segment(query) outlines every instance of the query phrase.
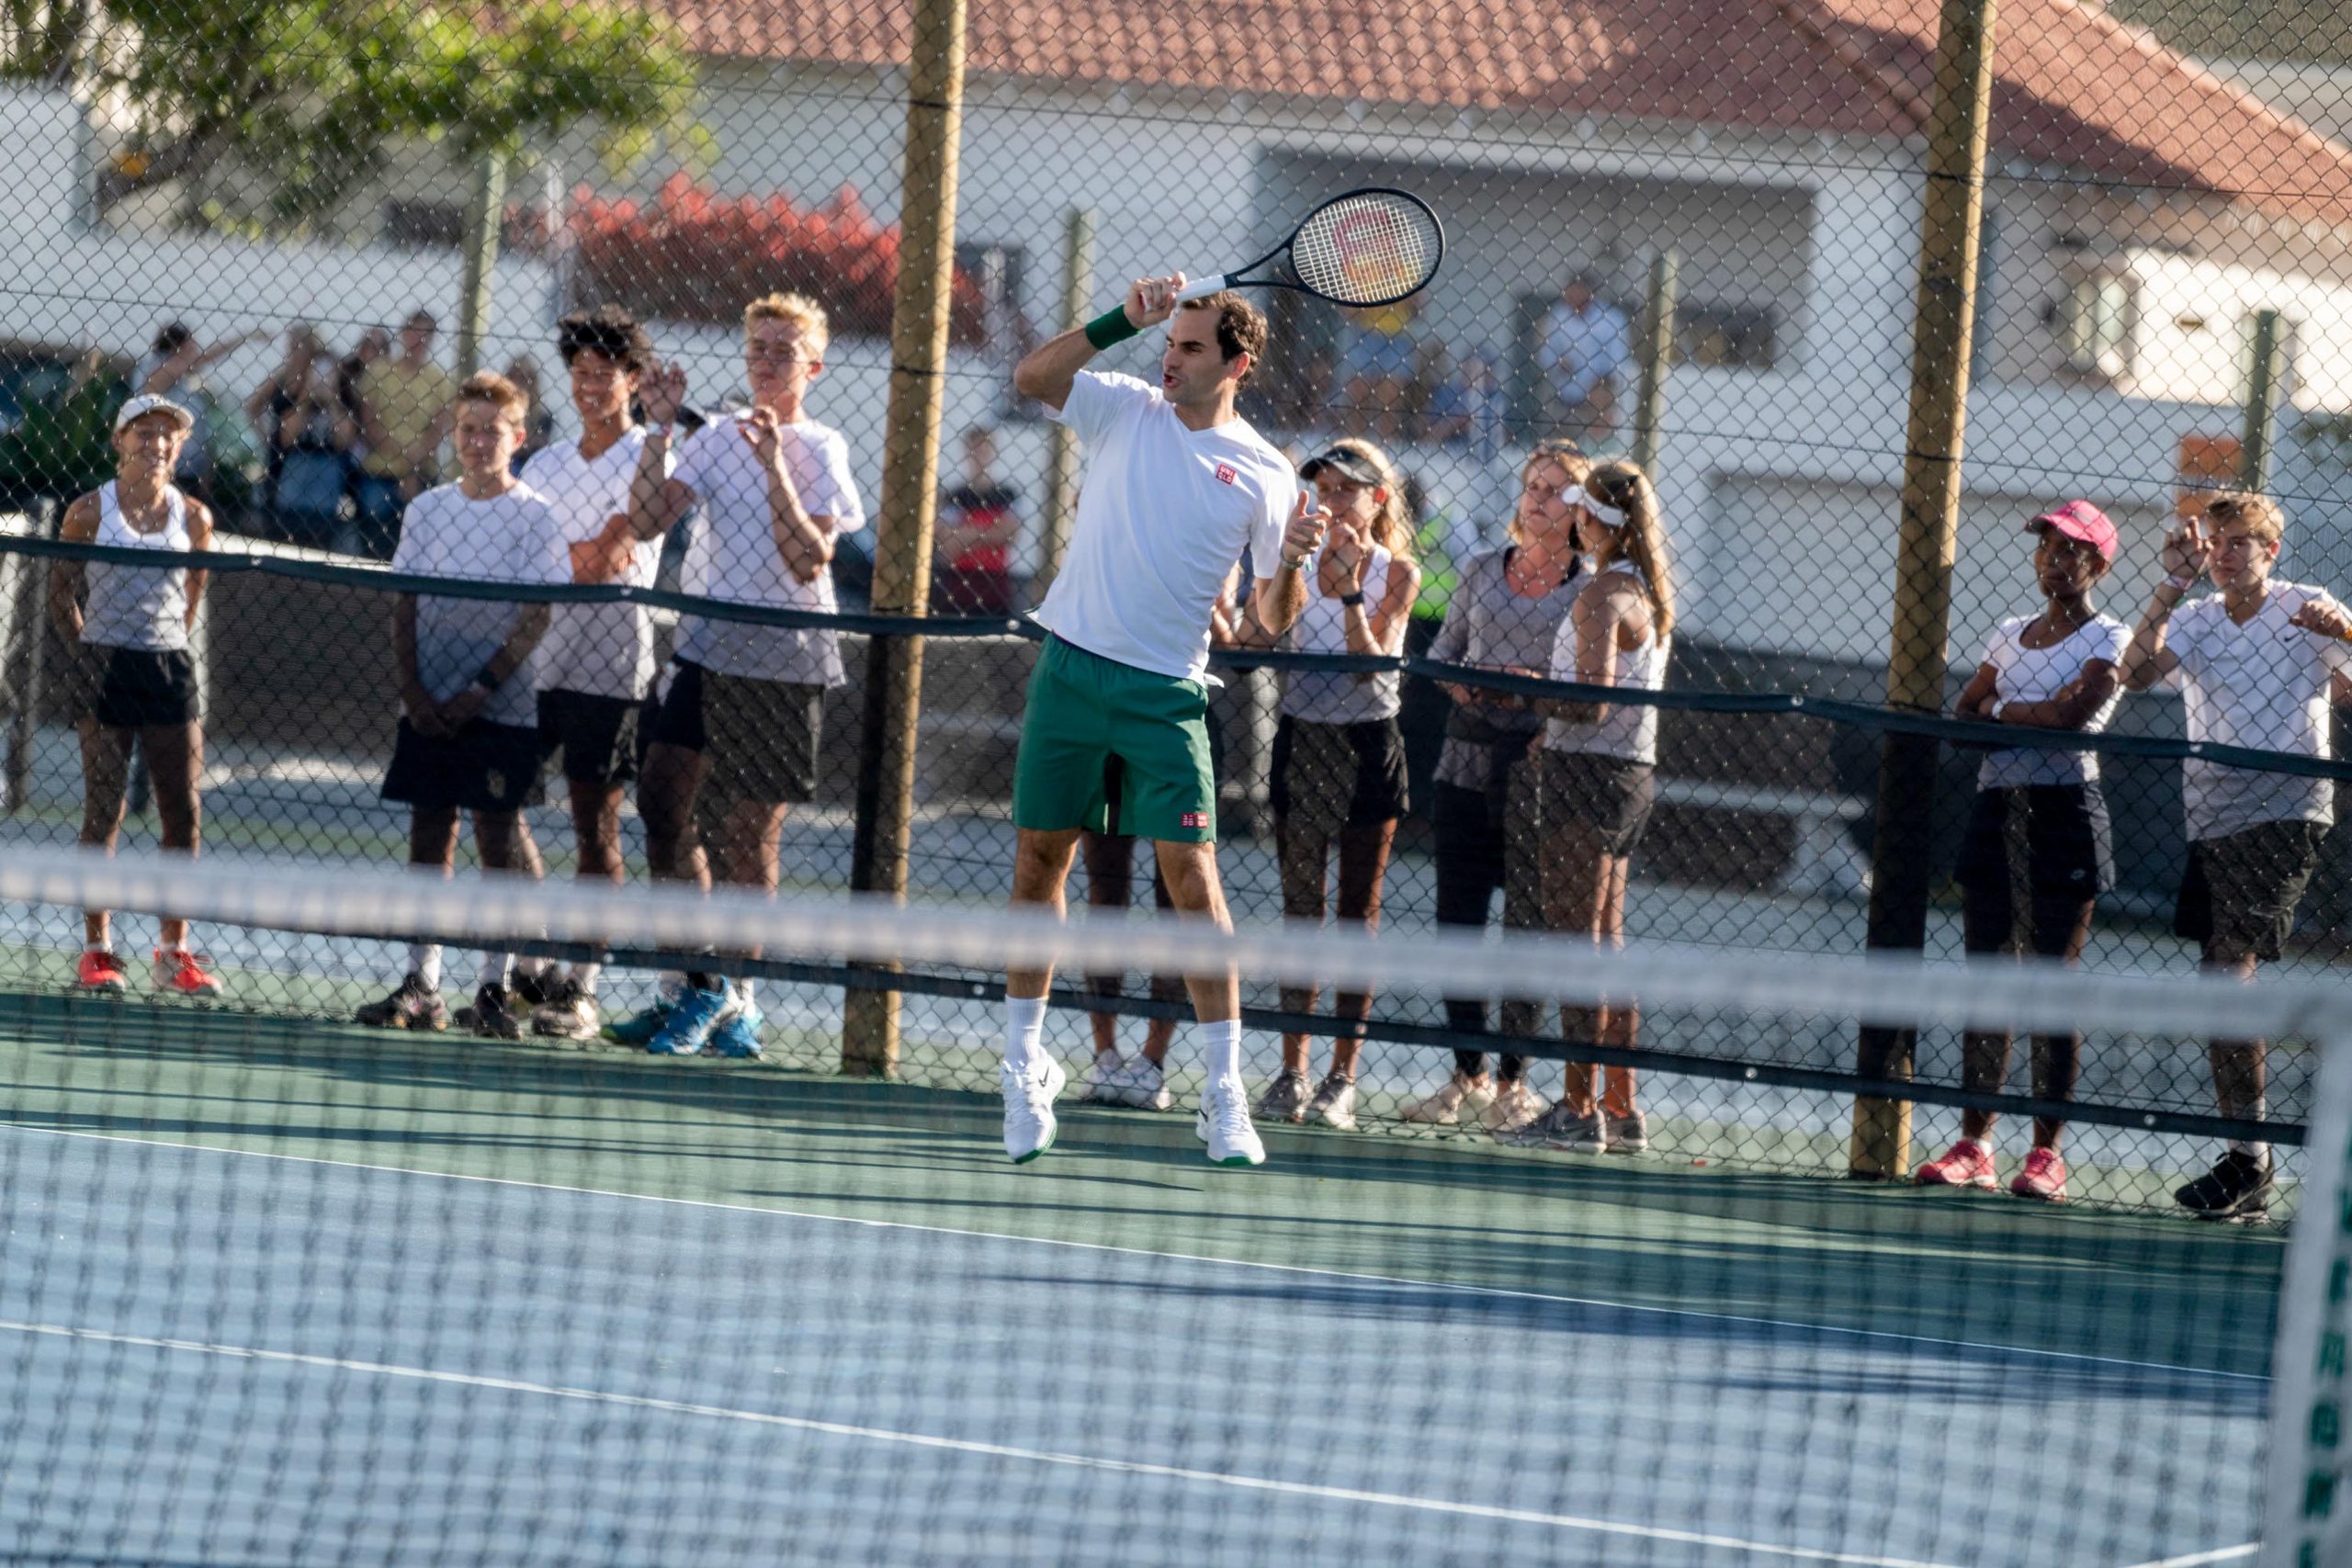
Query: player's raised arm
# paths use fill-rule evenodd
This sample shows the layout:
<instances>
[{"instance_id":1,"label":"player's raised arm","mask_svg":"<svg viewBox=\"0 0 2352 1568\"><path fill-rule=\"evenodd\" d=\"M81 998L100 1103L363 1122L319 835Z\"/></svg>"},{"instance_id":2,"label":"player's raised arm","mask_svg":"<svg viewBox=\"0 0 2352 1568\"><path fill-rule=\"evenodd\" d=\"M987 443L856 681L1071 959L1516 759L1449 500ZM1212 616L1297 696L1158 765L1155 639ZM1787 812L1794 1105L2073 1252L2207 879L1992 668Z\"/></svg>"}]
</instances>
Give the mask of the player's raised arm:
<instances>
[{"instance_id":1,"label":"player's raised arm","mask_svg":"<svg viewBox=\"0 0 2352 1568\"><path fill-rule=\"evenodd\" d=\"M1185 279L1182 273L1160 278L1139 278L1131 284L1123 305L1078 328L1064 332L1031 351L1015 367L1013 381L1017 393L1059 411L1068 399L1076 376L1096 354L1170 319Z\"/></svg>"}]
</instances>

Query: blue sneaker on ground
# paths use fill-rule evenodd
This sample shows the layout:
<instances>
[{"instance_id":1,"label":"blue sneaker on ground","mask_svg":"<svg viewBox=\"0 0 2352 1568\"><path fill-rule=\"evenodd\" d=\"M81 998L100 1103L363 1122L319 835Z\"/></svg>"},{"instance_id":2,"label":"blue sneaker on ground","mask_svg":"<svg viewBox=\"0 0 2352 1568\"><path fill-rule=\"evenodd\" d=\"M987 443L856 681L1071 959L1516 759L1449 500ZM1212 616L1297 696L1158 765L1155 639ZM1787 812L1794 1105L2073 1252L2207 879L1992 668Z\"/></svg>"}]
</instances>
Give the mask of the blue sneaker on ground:
<instances>
[{"instance_id":1,"label":"blue sneaker on ground","mask_svg":"<svg viewBox=\"0 0 2352 1568\"><path fill-rule=\"evenodd\" d=\"M602 1038L613 1043L634 1047L646 1047L662 1032L673 1010L673 1004L658 1001L628 1018L605 1021L601 1030Z\"/></svg>"},{"instance_id":2,"label":"blue sneaker on ground","mask_svg":"<svg viewBox=\"0 0 2352 1568\"><path fill-rule=\"evenodd\" d=\"M708 1036L707 1049L721 1056L734 1058L759 1057L763 1053L762 1027L763 1016L755 1003L743 1003L715 1028Z\"/></svg>"},{"instance_id":3,"label":"blue sneaker on ground","mask_svg":"<svg viewBox=\"0 0 2352 1568\"><path fill-rule=\"evenodd\" d=\"M650 1054L679 1056L697 1055L704 1049L729 1010L733 999L727 990L689 988L670 1011L659 1032L646 1045Z\"/></svg>"}]
</instances>

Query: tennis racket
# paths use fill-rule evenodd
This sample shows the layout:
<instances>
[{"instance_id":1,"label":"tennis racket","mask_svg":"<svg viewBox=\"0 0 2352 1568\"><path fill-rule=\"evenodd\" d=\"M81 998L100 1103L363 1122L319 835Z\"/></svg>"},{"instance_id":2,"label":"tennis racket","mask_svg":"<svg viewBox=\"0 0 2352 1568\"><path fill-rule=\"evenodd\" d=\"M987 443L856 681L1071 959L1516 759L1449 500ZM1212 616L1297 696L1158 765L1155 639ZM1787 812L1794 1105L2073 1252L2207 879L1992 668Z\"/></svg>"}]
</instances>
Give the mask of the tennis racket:
<instances>
[{"instance_id":1,"label":"tennis racket","mask_svg":"<svg viewBox=\"0 0 2352 1568\"><path fill-rule=\"evenodd\" d=\"M1402 190L1368 186L1346 193L1317 206L1282 244L1236 271L1188 283L1176 296L1179 303L1236 287L1275 287L1299 290L1344 307L1374 307L1396 303L1421 290L1436 274L1444 252L1442 225L1426 202ZM1271 264L1278 264L1275 272L1260 273Z\"/></svg>"}]
</instances>

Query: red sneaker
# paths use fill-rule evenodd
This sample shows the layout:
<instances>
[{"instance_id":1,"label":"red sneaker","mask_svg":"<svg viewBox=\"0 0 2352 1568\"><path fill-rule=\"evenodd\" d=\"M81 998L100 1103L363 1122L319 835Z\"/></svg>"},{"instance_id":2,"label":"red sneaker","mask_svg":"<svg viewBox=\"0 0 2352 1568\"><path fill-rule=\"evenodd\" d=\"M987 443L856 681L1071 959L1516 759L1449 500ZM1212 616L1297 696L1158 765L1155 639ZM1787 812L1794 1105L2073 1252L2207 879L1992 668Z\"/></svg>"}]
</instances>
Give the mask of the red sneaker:
<instances>
[{"instance_id":1,"label":"red sneaker","mask_svg":"<svg viewBox=\"0 0 2352 1568\"><path fill-rule=\"evenodd\" d=\"M78 960L75 975L75 987L86 991L119 994L127 988L127 974L121 960L109 950L85 950Z\"/></svg>"},{"instance_id":2,"label":"red sneaker","mask_svg":"<svg viewBox=\"0 0 2352 1568\"><path fill-rule=\"evenodd\" d=\"M2065 1201L2067 1172L2064 1160L2055 1149L2035 1147L2030 1154L2022 1171L2012 1182L2009 1190L2014 1195L2053 1202Z\"/></svg>"},{"instance_id":3,"label":"red sneaker","mask_svg":"<svg viewBox=\"0 0 2352 1568\"><path fill-rule=\"evenodd\" d=\"M1991 1190L1997 1185L1995 1164L1989 1145L1962 1137L1941 1156L1920 1166L1914 1176L1917 1184L1971 1187Z\"/></svg>"},{"instance_id":4,"label":"red sneaker","mask_svg":"<svg viewBox=\"0 0 2352 1568\"><path fill-rule=\"evenodd\" d=\"M203 960L198 955L184 949L165 951L159 948L153 953L151 981L156 989L185 997L200 998L217 997L221 991L220 981L203 967Z\"/></svg>"}]
</instances>

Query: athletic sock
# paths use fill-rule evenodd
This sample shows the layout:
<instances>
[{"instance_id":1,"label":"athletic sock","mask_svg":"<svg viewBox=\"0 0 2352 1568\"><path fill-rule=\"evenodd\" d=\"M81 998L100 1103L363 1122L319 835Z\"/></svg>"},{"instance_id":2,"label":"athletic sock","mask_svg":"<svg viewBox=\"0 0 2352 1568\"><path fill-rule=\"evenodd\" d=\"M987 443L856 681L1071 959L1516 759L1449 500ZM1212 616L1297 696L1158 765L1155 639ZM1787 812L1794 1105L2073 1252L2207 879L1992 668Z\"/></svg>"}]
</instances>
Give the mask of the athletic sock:
<instances>
[{"instance_id":1,"label":"athletic sock","mask_svg":"<svg viewBox=\"0 0 2352 1568\"><path fill-rule=\"evenodd\" d=\"M1046 1002L1045 998L1021 998L1008 997L1004 1003L1005 1032L1004 1065L1018 1073L1025 1073L1042 1053L1042 1035Z\"/></svg>"},{"instance_id":2,"label":"athletic sock","mask_svg":"<svg viewBox=\"0 0 2352 1568\"><path fill-rule=\"evenodd\" d=\"M424 988L429 991L438 991L442 983L442 946L437 943L413 943L410 949L410 972L417 976Z\"/></svg>"},{"instance_id":3,"label":"athletic sock","mask_svg":"<svg viewBox=\"0 0 2352 1568\"><path fill-rule=\"evenodd\" d=\"M1240 1058L1241 1025L1238 1020L1196 1022L1193 1028L1193 1037L1198 1045L1204 1072L1212 1081L1238 1080L1241 1073Z\"/></svg>"},{"instance_id":4,"label":"athletic sock","mask_svg":"<svg viewBox=\"0 0 2352 1568\"><path fill-rule=\"evenodd\" d=\"M2230 1152L2246 1155L2266 1167L2270 1163L2270 1147L2267 1143L2248 1141L2233 1141L2229 1145Z\"/></svg>"},{"instance_id":5,"label":"athletic sock","mask_svg":"<svg viewBox=\"0 0 2352 1568\"><path fill-rule=\"evenodd\" d=\"M85 953L110 953L114 950L110 939L106 941L85 942Z\"/></svg>"},{"instance_id":6,"label":"athletic sock","mask_svg":"<svg viewBox=\"0 0 2352 1568\"><path fill-rule=\"evenodd\" d=\"M505 988L513 969L514 958L511 953L501 952L485 952L482 955L479 982L481 986Z\"/></svg>"},{"instance_id":7,"label":"athletic sock","mask_svg":"<svg viewBox=\"0 0 2352 1568\"><path fill-rule=\"evenodd\" d=\"M596 963L582 963L572 965L570 979L582 995L593 998L595 994L602 965Z\"/></svg>"}]
</instances>

